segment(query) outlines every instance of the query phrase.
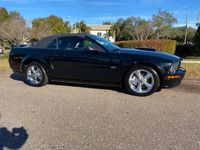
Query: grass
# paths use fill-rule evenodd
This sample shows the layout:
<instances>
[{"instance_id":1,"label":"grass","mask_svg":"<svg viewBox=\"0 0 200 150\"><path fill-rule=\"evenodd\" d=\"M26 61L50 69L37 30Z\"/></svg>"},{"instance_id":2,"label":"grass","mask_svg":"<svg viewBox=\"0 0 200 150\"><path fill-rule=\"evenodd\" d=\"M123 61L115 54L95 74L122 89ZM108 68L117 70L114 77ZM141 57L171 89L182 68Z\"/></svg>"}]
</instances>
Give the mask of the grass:
<instances>
[{"instance_id":1,"label":"grass","mask_svg":"<svg viewBox=\"0 0 200 150\"><path fill-rule=\"evenodd\" d=\"M8 59L4 58L5 59L0 58L0 71L4 70L2 71L9 70L9 68L10 68L8 63Z\"/></svg>"},{"instance_id":2,"label":"grass","mask_svg":"<svg viewBox=\"0 0 200 150\"><path fill-rule=\"evenodd\" d=\"M9 70L9 68L10 68L8 63L9 51L7 51L9 50L5 51L4 55L0 55L0 71L5 70Z\"/></svg>"},{"instance_id":3,"label":"grass","mask_svg":"<svg viewBox=\"0 0 200 150\"><path fill-rule=\"evenodd\" d=\"M0 60L5 60L6 59L7 60L8 59L8 55L6 54L4 55L0 55Z\"/></svg>"},{"instance_id":4,"label":"grass","mask_svg":"<svg viewBox=\"0 0 200 150\"><path fill-rule=\"evenodd\" d=\"M194 78L192 77L196 78L200 78L200 64L194 64L184 63L183 66L186 70L187 72L186 73L186 77L191 77Z\"/></svg>"},{"instance_id":5,"label":"grass","mask_svg":"<svg viewBox=\"0 0 200 150\"><path fill-rule=\"evenodd\" d=\"M187 59L192 60L200 60L200 56L189 56L183 59L189 60Z\"/></svg>"}]
</instances>

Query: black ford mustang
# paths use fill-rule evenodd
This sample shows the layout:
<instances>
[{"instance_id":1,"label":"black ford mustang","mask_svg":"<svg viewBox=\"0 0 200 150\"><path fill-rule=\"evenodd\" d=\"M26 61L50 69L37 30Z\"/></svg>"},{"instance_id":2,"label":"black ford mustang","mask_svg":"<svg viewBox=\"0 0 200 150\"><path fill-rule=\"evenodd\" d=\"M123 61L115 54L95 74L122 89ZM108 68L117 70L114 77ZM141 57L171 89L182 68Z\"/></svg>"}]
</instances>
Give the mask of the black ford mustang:
<instances>
[{"instance_id":1,"label":"black ford mustang","mask_svg":"<svg viewBox=\"0 0 200 150\"><path fill-rule=\"evenodd\" d=\"M25 80L27 84L38 87L46 84L50 81L55 81L75 83L81 83L102 85L117 86L125 87L130 94L141 96L145 96L149 95L163 87L171 87L179 85L185 74L185 70L181 66L181 60L179 57L165 53L149 50L145 48L139 49L123 49L99 37L88 34L70 34L68 35L60 35L52 36L42 39L34 46L27 48L13 48L10 53L9 62L12 69L15 72L23 73L25 76Z\"/></svg>"}]
</instances>

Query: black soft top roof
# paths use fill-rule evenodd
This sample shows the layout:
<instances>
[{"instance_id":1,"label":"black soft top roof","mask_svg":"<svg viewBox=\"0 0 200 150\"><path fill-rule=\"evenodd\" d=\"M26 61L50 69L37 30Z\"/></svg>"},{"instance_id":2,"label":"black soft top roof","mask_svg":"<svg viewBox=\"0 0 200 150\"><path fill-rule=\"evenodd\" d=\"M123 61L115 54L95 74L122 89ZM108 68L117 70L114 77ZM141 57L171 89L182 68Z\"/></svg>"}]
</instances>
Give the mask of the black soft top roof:
<instances>
[{"instance_id":1,"label":"black soft top roof","mask_svg":"<svg viewBox=\"0 0 200 150\"><path fill-rule=\"evenodd\" d=\"M38 41L33 47L36 48L47 48L49 45L51 43L56 39L58 38L70 36L80 37L84 37L83 38L87 35L90 35L85 33L84 33L81 33L77 34L70 34L56 35L46 37Z\"/></svg>"}]
</instances>

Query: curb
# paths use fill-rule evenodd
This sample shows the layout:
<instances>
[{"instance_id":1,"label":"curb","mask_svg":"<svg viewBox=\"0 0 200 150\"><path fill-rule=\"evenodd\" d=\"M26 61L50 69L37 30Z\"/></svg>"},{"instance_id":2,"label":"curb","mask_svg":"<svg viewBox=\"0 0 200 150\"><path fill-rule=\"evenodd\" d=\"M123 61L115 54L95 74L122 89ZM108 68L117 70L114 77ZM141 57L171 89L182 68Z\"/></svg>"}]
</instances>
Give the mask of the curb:
<instances>
[{"instance_id":1,"label":"curb","mask_svg":"<svg viewBox=\"0 0 200 150\"><path fill-rule=\"evenodd\" d=\"M183 59L182 63L186 63L195 64L200 64L200 61L184 61Z\"/></svg>"}]
</instances>

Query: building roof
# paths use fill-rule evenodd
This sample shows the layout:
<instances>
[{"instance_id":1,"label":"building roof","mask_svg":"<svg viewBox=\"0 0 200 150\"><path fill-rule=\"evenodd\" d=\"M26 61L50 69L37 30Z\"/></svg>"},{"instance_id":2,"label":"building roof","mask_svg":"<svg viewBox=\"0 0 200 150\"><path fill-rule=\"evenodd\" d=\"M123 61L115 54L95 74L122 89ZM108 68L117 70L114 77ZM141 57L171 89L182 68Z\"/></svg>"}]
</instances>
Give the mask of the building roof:
<instances>
[{"instance_id":1,"label":"building roof","mask_svg":"<svg viewBox=\"0 0 200 150\"><path fill-rule=\"evenodd\" d=\"M111 25L89 25L87 26L91 28L91 30L96 31L108 31L110 29Z\"/></svg>"}]
</instances>

